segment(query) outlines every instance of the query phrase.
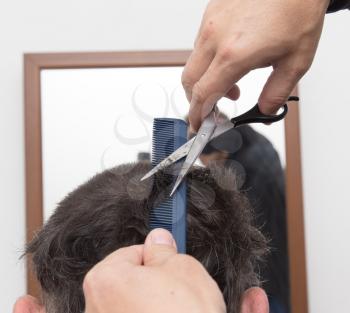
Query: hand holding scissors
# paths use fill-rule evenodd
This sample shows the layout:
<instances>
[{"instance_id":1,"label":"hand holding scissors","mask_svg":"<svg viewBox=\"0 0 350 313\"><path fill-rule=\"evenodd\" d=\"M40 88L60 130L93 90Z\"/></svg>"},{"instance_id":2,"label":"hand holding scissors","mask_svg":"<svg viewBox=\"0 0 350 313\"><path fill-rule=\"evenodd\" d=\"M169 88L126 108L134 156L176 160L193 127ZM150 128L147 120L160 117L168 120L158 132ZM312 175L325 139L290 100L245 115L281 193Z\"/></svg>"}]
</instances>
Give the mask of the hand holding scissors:
<instances>
[{"instance_id":1,"label":"hand holding scissors","mask_svg":"<svg viewBox=\"0 0 350 313\"><path fill-rule=\"evenodd\" d=\"M219 125L216 123L215 110L210 113L203 122L196 136L190 140L162 161L144 176L141 180L147 179L159 171L185 157L186 156L185 162L183 164L174 186L170 195L172 195L180 184L207 144L209 142L213 139L232 129L246 124L255 123L273 123L282 120L286 115L288 111L288 107L285 103L282 108L283 110L280 114L274 115L264 115L259 109L258 103L253 108L243 114L233 118L231 120ZM286 101L299 101L299 97L292 96Z\"/></svg>"}]
</instances>

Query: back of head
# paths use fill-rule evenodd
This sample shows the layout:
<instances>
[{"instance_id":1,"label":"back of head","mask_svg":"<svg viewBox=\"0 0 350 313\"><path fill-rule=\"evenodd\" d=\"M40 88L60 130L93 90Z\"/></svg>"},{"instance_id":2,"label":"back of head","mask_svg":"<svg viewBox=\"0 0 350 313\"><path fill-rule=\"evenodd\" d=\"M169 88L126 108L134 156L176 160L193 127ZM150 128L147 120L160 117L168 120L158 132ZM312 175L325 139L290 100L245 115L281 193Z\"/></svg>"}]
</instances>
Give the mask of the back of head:
<instances>
[{"instance_id":1,"label":"back of head","mask_svg":"<svg viewBox=\"0 0 350 313\"><path fill-rule=\"evenodd\" d=\"M137 163L119 166L97 175L68 195L58 206L54 213L28 246L27 251L32 257L34 269L43 291L43 300L49 313L76 313L84 311L84 299L82 289L82 282L86 273L97 263L116 249L126 246L143 243L149 230L148 221L150 210L162 201L166 192L171 188L171 179L164 173L158 174L153 178L140 183L140 178L151 168L149 163ZM195 257L201 262L216 281L224 295L228 312L237 312L241 294L248 288L259 284L256 268L257 261L266 252L266 242L259 230L253 226L251 211L247 198L236 189L234 173L214 165L210 168L194 168L187 177L187 253Z\"/></svg>"}]
</instances>

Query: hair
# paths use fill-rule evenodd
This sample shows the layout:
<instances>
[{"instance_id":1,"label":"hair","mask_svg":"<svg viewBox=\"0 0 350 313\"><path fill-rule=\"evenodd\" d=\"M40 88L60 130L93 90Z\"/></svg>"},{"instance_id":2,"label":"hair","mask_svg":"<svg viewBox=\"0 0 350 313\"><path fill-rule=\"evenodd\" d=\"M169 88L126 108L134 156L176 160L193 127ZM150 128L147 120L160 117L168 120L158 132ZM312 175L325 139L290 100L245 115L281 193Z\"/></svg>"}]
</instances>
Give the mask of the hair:
<instances>
[{"instance_id":1,"label":"hair","mask_svg":"<svg viewBox=\"0 0 350 313\"><path fill-rule=\"evenodd\" d=\"M261 231L269 240L270 253L260 264L260 272L263 283L262 287L269 297L271 310L275 301L287 312L290 312L290 289L289 270L286 209L285 188L285 175L278 153L269 139L249 125L243 125L232 129L213 139L207 144L202 152L202 156L213 156L216 163L221 159L221 165L234 170L241 189L246 191L246 195L254 209L254 213L257 225L261 225ZM229 122L229 117L219 110L217 117L219 123ZM189 134L190 138L196 134Z\"/></svg>"},{"instance_id":2,"label":"hair","mask_svg":"<svg viewBox=\"0 0 350 313\"><path fill-rule=\"evenodd\" d=\"M85 275L93 266L115 250L126 246L143 243L149 230L148 219L150 210L162 201L167 190L171 189L172 179L164 172L156 174L153 178L140 182L140 178L152 167L148 162L122 165L98 174L69 194L58 206L53 214L27 247L26 253L31 255L34 270L43 292L43 301L48 313L83 313L85 305L82 284ZM253 224L252 210L246 196L237 190L234 173L229 170L213 165L209 168L194 167L187 176L187 253L201 262L217 283L224 296L228 312L239 312L240 296L247 288L260 285L256 264L267 251L265 238Z\"/></svg>"}]
</instances>

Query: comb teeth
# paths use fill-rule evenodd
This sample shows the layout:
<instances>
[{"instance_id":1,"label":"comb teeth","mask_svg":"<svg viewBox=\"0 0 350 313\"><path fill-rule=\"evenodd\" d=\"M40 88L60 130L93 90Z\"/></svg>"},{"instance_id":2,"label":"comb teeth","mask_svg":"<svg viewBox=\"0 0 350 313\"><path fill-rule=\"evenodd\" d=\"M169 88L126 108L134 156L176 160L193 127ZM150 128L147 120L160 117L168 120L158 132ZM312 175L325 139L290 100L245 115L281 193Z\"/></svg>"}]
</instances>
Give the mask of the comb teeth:
<instances>
[{"instance_id":1,"label":"comb teeth","mask_svg":"<svg viewBox=\"0 0 350 313\"><path fill-rule=\"evenodd\" d=\"M157 207L151 210L149 218L149 223L150 229L158 228L162 228L166 229L173 234L179 251L181 253L185 253L186 247L186 186L184 182L182 184L175 194L171 197L168 195L162 203ZM166 118L159 118L154 119L153 128L152 153L152 165L154 166L166 158L187 141L187 125L183 120Z\"/></svg>"},{"instance_id":2,"label":"comb teeth","mask_svg":"<svg viewBox=\"0 0 350 313\"><path fill-rule=\"evenodd\" d=\"M155 208L151 211L150 218L150 225L151 229L159 228L163 228L169 230L167 231L172 232L172 224L173 214L172 210L173 206L173 202L171 198L167 198L159 207Z\"/></svg>"},{"instance_id":3,"label":"comb teeth","mask_svg":"<svg viewBox=\"0 0 350 313\"><path fill-rule=\"evenodd\" d=\"M175 132L174 130L175 124L174 120L168 119L154 119L153 128L152 154L152 165L154 166L160 162L173 152L175 151L174 147L175 143Z\"/></svg>"}]
</instances>

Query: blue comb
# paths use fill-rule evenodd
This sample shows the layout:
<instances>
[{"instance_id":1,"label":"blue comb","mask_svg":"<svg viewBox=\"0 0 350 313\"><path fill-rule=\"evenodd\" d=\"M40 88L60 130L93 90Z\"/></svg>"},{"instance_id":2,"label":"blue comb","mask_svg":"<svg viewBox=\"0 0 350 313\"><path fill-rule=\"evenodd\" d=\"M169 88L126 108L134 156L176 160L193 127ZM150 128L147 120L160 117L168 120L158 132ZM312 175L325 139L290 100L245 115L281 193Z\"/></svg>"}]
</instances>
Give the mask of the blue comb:
<instances>
[{"instance_id":1,"label":"blue comb","mask_svg":"<svg viewBox=\"0 0 350 313\"><path fill-rule=\"evenodd\" d=\"M171 232L176 242L179 253L186 253L186 182L183 182L171 198L168 194L164 201L157 207L152 209L150 213L150 229L159 228L163 228ZM187 142L187 125L183 120L168 118L155 118L153 124L152 157L152 165L154 166L167 157L185 143Z\"/></svg>"}]
</instances>

